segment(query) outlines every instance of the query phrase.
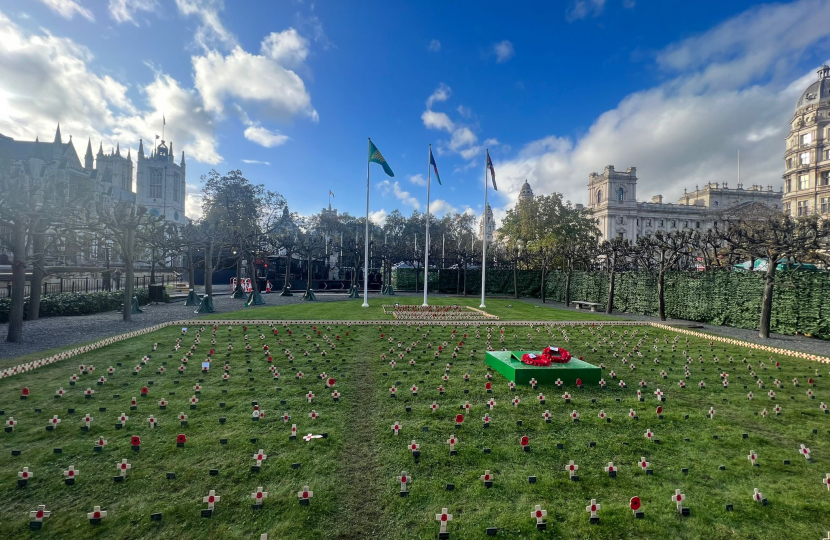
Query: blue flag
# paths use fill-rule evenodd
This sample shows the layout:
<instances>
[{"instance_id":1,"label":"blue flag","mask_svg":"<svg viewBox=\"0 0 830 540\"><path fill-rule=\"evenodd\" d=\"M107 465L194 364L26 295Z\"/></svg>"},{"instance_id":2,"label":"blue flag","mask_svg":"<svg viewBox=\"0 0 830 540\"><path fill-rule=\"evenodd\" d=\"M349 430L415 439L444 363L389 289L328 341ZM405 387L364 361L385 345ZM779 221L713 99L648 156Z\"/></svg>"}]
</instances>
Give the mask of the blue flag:
<instances>
[{"instance_id":1,"label":"blue flag","mask_svg":"<svg viewBox=\"0 0 830 540\"><path fill-rule=\"evenodd\" d=\"M440 186L441 185L442 185L436 163L435 161L430 146L429 154L430 154L429 158L429 162L431 166L432 166L437 180Z\"/></svg>"},{"instance_id":2,"label":"blue flag","mask_svg":"<svg viewBox=\"0 0 830 540\"><path fill-rule=\"evenodd\" d=\"M489 169L494 190L498 192L495 177L495 173L493 165L491 159L489 155L489 149L486 152L486 167Z\"/></svg>"}]
</instances>

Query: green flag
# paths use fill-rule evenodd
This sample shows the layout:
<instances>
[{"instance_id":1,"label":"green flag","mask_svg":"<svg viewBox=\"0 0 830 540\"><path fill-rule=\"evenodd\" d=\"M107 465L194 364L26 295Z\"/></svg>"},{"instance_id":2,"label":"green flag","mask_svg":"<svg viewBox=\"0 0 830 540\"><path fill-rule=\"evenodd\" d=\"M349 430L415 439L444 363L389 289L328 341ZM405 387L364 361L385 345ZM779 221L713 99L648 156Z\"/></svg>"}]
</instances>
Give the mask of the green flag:
<instances>
[{"instance_id":1,"label":"green flag","mask_svg":"<svg viewBox=\"0 0 830 540\"><path fill-rule=\"evenodd\" d=\"M381 165L388 176L393 177L395 176L385 159L370 138L369 140L369 150L368 154L369 158L369 162L373 162Z\"/></svg>"}]
</instances>

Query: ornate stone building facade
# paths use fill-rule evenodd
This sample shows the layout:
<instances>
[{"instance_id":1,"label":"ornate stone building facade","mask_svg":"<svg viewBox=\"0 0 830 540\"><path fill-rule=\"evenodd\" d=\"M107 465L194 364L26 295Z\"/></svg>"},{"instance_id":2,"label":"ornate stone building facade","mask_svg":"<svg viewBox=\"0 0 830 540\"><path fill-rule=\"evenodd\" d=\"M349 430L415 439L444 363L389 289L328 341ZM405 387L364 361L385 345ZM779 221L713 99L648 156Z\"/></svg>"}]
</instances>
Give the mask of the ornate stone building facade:
<instances>
[{"instance_id":1,"label":"ornate stone building facade","mask_svg":"<svg viewBox=\"0 0 830 540\"><path fill-rule=\"evenodd\" d=\"M479 240L483 237L486 231L487 244L493 243L496 226L492 209L488 202L485 211L484 218L480 221L479 232Z\"/></svg>"},{"instance_id":2,"label":"ornate stone building facade","mask_svg":"<svg viewBox=\"0 0 830 540\"><path fill-rule=\"evenodd\" d=\"M817 71L818 80L812 83L803 93L797 103L794 114L790 122L791 128L786 140L784 181L785 185L783 201L785 212L799 216L811 213L830 214L830 67L824 65Z\"/></svg>"},{"instance_id":3,"label":"ornate stone building facade","mask_svg":"<svg viewBox=\"0 0 830 540\"><path fill-rule=\"evenodd\" d=\"M136 186L137 203L146 206L151 214L164 216L167 221L181 224L185 223L186 169L185 156L183 151L179 165L174 162L173 145L172 141L169 150L163 139L160 144L152 150L149 156L144 155L143 141L140 141L137 163Z\"/></svg>"},{"instance_id":4,"label":"ornate stone building facade","mask_svg":"<svg viewBox=\"0 0 830 540\"><path fill-rule=\"evenodd\" d=\"M686 191L677 203L664 203L662 195L653 196L651 202L638 202L636 196L637 179L635 166L622 171L616 171L613 166L606 166L603 173L590 173L588 182L589 200L588 207L598 219L602 240L618 237L635 241L640 235L651 235L658 231L668 232L685 229L703 230L710 228L726 213L740 213L757 204L780 210L782 206L782 192L773 190L771 186L766 187L754 185L746 189L740 184L735 188L729 188L727 183L710 183L691 192Z\"/></svg>"}]
</instances>

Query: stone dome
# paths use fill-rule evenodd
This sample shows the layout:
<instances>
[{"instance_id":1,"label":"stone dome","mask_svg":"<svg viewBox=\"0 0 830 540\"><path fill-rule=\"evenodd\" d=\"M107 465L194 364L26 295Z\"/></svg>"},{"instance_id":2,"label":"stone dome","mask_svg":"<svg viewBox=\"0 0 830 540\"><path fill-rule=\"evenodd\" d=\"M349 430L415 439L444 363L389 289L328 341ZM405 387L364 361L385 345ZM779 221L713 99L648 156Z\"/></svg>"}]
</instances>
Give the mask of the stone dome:
<instances>
[{"instance_id":1,"label":"stone dome","mask_svg":"<svg viewBox=\"0 0 830 540\"><path fill-rule=\"evenodd\" d=\"M803 92L796 105L796 112L810 105L817 104L822 100L830 99L830 67L823 65L817 72L818 76L818 80L814 82Z\"/></svg>"}]
</instances>

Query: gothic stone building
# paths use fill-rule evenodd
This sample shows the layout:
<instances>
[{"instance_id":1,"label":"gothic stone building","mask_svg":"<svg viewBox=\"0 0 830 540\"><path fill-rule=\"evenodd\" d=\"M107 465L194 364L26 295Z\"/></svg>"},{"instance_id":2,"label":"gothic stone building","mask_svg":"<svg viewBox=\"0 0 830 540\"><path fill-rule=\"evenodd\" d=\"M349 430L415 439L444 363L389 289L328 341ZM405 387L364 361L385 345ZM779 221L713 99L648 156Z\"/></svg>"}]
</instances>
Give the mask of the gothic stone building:
<instances>
[{"instance_id":1,"label":"gothic stone building","mask_svg":"<svg viewBox=\"0 0 830 540\"><path fill-rule=\"evenodd\" d=\"M797 103L795 111L790 123L791 129L786 139L785 162L785 193L783 199L784 211L799 216L815 213L826 214L830 213L830 67L823 65L818 71L818 80L812 83L803 93Z\"/></svg>"},{"instance_id":2,"label":"gothic stone building","mask_svg":"<svg viewBox=\"0 0 830 540\"><path fill-rule=\"evenodd\" d=\"M651 202L636 201L636 167L631 167L624 171L616 171L614 166L606 166L602 174L590 173L588 182L589 198L588 207L598 219L602 241L617 237L635 241L640 235L651 235L658 231L668 232L685 229L706 231L726 212L733 214L745 212L757 204L773 209L781 210L782 192L773 191L771 185L766 188L754 185L746 189L740 184L735 188L729 188L726 183L710 183L691 192L687 192L675 203L663 203L662 195L653 196Z\"/></svg>"}]
</instances>

